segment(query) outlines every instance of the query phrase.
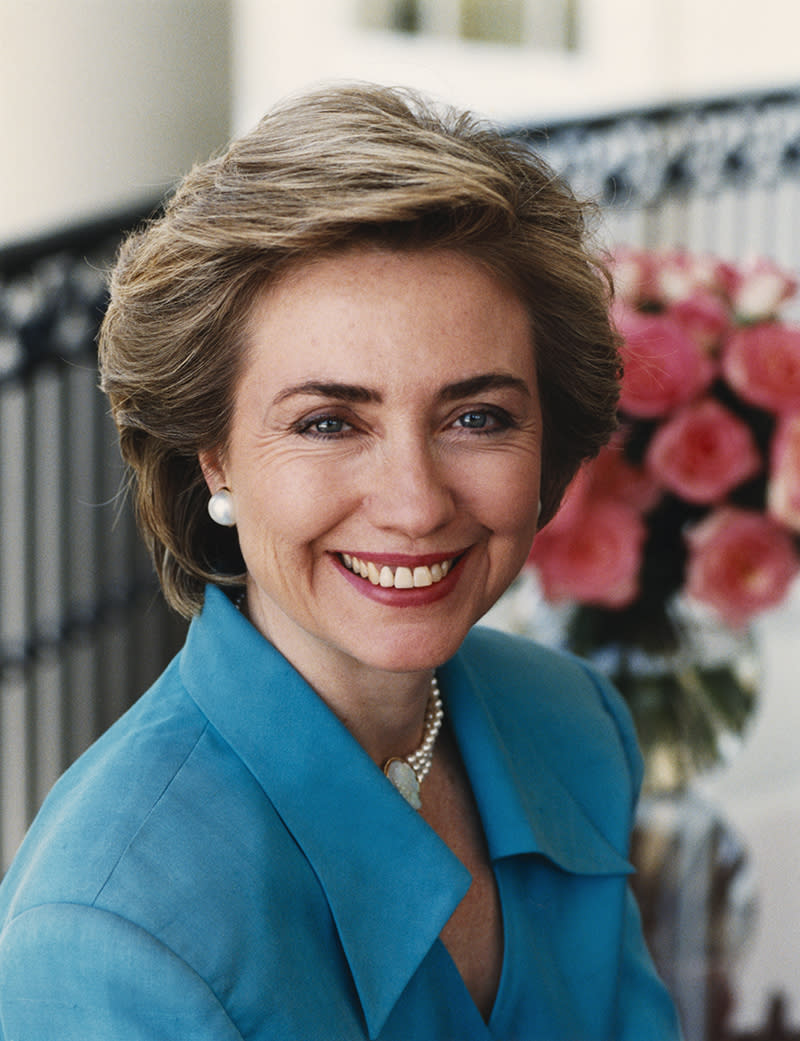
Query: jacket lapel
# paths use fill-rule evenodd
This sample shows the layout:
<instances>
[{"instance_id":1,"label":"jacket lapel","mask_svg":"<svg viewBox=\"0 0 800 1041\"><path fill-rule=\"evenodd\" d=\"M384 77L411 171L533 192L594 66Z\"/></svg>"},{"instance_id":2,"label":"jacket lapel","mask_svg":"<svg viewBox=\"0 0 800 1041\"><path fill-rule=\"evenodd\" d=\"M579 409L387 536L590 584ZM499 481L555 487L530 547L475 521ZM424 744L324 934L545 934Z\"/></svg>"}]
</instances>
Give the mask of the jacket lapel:
<instances>
[{"instance_id":1,"label":"jacket lapel","mask_svg":"<svg viewBox=\"0 0 800 1041\"><path fill-rule=\"evenodd\" d=\"M478 634L470 637L461 652L440 671L441 686L447 697L447 710L471 782L493 860L526 853L543 855L568 872L580 875L614 875L631 873L634 869L593 820L577 794L553 766L559 752L552 728L542 717L540 709L560 698L560 691L551 689L547 680L529 668L522 675L525 701L516 705L508 690L521 675L509 657L500 667L503 686L502 699L498 698L484 671L473 666L473 653L487 665L486 647L474 646L487 635L490 642L497 634ZM570 781L578 772L574 762L567 768ZM562 711L569 712L568 699L561 698ZM496 709L501 700L507 720ZM586 676L575 679L587 686Z\"/></svg>"}]
</instances>

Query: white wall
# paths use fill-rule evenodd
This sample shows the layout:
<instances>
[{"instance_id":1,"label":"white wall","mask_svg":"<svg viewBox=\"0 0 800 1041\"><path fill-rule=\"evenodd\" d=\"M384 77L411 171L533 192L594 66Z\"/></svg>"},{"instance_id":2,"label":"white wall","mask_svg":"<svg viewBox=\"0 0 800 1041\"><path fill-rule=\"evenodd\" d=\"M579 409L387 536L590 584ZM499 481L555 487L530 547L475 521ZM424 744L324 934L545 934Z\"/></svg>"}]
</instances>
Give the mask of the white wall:
<instances>
[{"instance_id":1,"label":"white wall","mask_svg":"<svg viewBox=\"0 0 800 1041\"><path fill-rule=\"evenodd\" d=\"M333 78L362 78L413 84L498 118L535 120L575 112L597 111L641 100L800 81L795 49L800 15L798 0L760 0L757 6L715 0L582 0L580 53L571 55L436 41L425 43L355 30L355 0L41 0L0 0L0 128L4 160L0 165L0 245L158 196L195 158L204 157L226 140L230 129L248 127L276 97L312 82Z\"/></svg>"},{"instance_id":2,"label":"white wall","mask_svg":"<svg viewBox=\"0 0 800 1041\"><path fill-rule=\"evenodd\" d=\"M748 85L800 84L800 60L798 56L798 36L800 32L800 5L794 0L745 0L659 0L666 9L672 9L678 39L680 60L693 87L701 89L719 84L726 89L736 90Z\"/></svg>"},{"instance_id":3,"label":"white wall","mask_svg":"<svg viewBox=\"0 0 800 1041\"><path fill-rule=\"evenodd\" d=\"M197 158L203 158L225 141L230 129L231 89L229 0L0 0L0 122L3 156L0 165L0 245L40 234L123 207L153 200Z\"/></svg>"},{"instance_id":4,"label":"white wall","mask_svg":"<svg viewBox=\"0 0 800 1041\"><path fill-rule=\"evenodd\" d=\"M604 110L650 100L800 82L796 43L800 20L798 0L761 0L756 4L739 4L724 0L582 0L580 22L581 48L573 54L399 37L356 30L353 0L295 0L291 4L264 0L233 0L235 63L235 124L238 130L250 126L276 97L311 83L333 79L367 79L415 86L498 119L525 120Z\"/></svg>"}]
</instances>

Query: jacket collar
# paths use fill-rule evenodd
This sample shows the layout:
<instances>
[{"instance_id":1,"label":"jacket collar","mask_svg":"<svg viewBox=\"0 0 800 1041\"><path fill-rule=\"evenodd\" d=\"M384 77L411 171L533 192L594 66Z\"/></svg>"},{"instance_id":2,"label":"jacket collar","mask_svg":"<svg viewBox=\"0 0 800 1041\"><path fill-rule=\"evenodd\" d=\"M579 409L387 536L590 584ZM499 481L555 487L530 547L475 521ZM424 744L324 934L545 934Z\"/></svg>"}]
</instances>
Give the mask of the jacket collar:
<instances>
[{"instance_id":1,"label":"jacket collar","mask_svg":"<svg viewBox=\"0 0 800 1041\"><path fill-rule=\"evenodd\" d=\"M478 806L492 860L523 854L540 854L568 872L579 875L615 875L632 873L634 869L591 820L579 799L552 766L554 756L551 727L529 726L524 737L528 752L523 758L511 755L508 738L501 733L490 707L494 699L488 684L470 664L470 636L464 647L440 672L440 684L447 697L447 709ZM555 693L543 682L540 699L551 699ZM531 693L536 678L527 678L527 701L537 695ZM518 729L523 723L517 718L511 722ZM481 655L486 649L471 652Z\"/></svg>"},{"instance_id":2,"label":"jacket collar","mask_svg":"<svg viewBox=\"0 0 800 1041\"><path fill-rule=\"evenodd\" d=\"M192 623L180 663L182 681L202 711L256 778L317 875L325 892L361 1003L370 1038L377 1037L396 1002L469 887L470 874L418 814L405 803L352 736L283 656L246 621L217 587L208 586L203 612ZM542 853L567 870L582 873L619 873L629 868L585 816L577 802L542 761L537 760L523 777L511 761L489 713L479 679L457 657L441 671L443 697L471 780L493 858L526 853Z\"/></svg>"}]
</instances>

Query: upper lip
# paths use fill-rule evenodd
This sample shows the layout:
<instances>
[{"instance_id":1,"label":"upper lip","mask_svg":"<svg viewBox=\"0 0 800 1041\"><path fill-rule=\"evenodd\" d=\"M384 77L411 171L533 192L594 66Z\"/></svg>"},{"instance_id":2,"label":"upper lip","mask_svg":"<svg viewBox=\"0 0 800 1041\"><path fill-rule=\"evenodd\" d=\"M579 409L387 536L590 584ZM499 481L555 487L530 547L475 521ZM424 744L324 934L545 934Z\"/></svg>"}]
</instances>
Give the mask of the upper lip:
<instances>
[{"instance_id":1,"label":"upper lip","mask_svg":"<svg viewBox=\"0 0 800 1041\"><path fill-rule=\"evenodd\" d=\"M377 565L393 567L401 567L430 566L437 563L453 560L463 554L465 549L450 552L423 554L377 553L358 550L341 550L339 555L346 554L351 557L355 557L366 562L372 562Z\"/></svg>"}]
</instances>

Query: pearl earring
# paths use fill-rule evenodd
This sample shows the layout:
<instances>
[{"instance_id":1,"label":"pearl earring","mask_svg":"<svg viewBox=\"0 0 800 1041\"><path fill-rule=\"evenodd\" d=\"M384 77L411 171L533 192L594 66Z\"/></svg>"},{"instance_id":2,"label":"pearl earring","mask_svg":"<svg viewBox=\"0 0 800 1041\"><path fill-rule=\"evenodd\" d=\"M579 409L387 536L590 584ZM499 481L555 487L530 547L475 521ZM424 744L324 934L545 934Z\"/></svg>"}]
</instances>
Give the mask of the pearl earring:
<instances>
[{"instance_id":1,"label":"pearl earring","mask_svg":"<svg viewBox=\"0 0 800 1041\"><path fill-rule=\"evenodd\" d=\"M214 522L222 526L231 527L236 524L235 509L233 498L228 488L222 488L211 496L208 503L208 511L210 516Z\"/></svg>"}]
</instances>

